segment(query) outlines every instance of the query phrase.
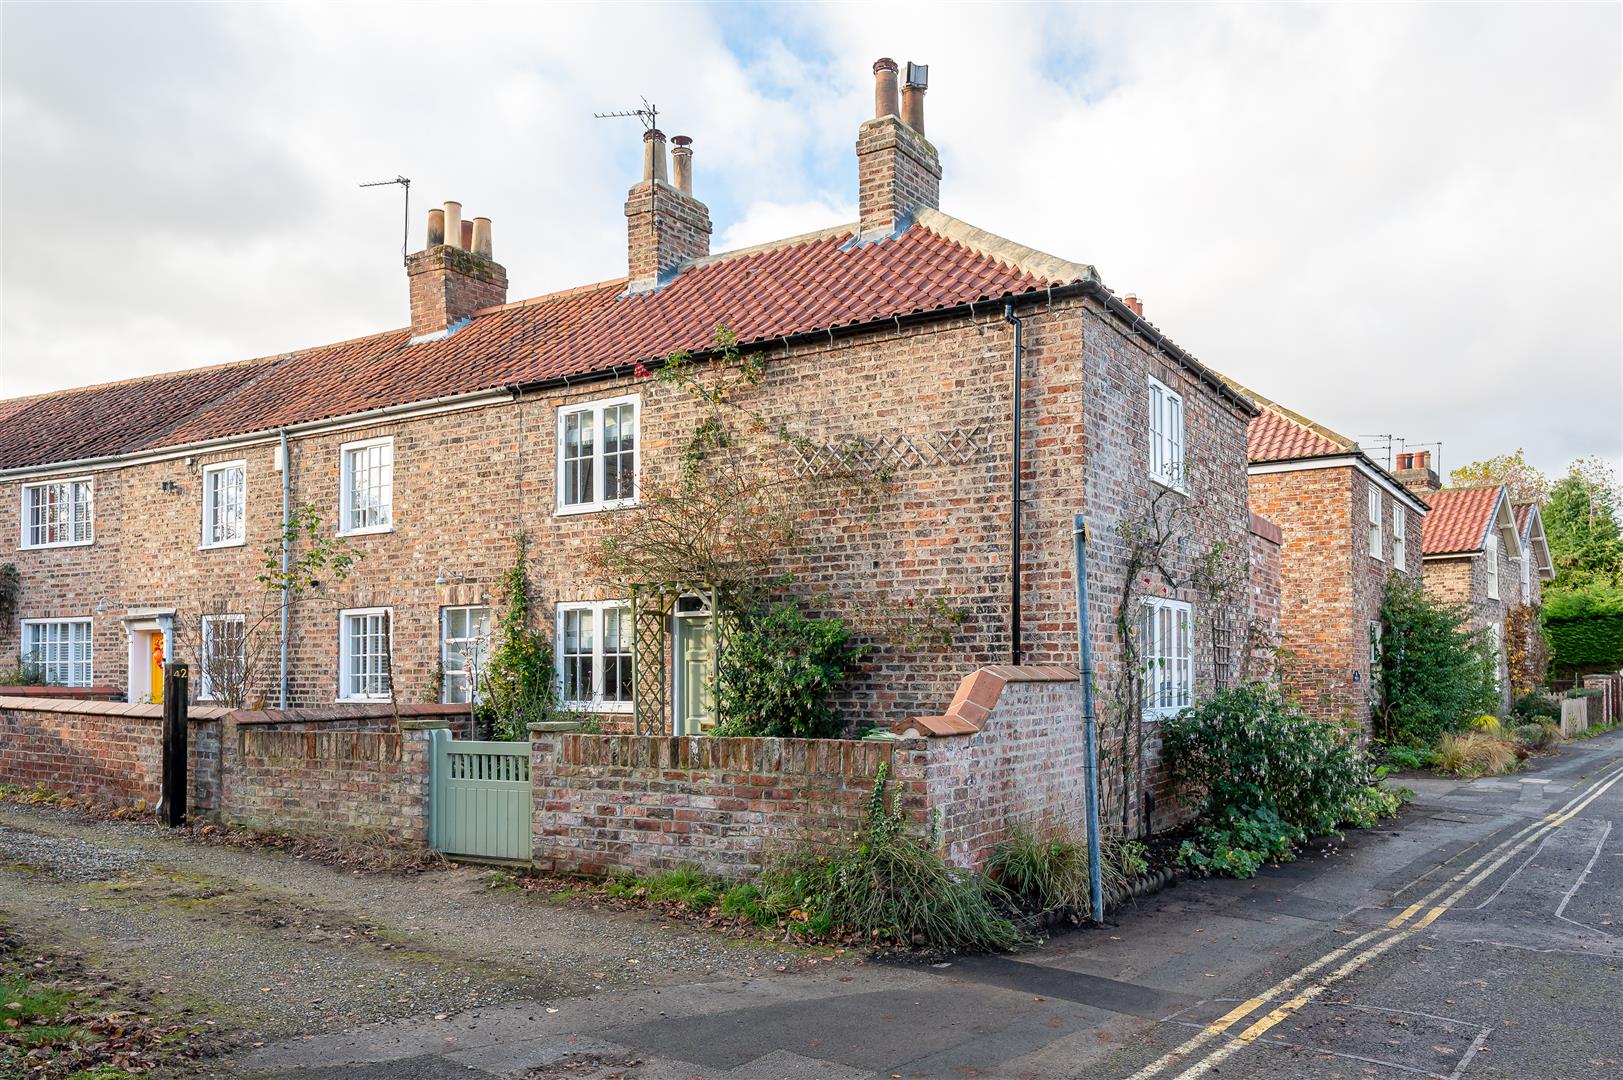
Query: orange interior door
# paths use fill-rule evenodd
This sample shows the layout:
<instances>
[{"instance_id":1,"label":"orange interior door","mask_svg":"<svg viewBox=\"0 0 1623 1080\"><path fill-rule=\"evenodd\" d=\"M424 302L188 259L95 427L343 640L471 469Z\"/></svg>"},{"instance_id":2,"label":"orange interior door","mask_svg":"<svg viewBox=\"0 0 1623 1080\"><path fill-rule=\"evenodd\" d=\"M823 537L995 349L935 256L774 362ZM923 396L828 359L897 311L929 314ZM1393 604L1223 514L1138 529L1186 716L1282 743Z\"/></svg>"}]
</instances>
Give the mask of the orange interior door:
<instances>
[{"instance_id":1,"label":"orange interior door","mask_svg":"<svg viewBox=\"0 0 1623 1080\"><path fill-rule=\"evenodd\" d=\"M149 634L151 663L150 683L151 689L150 696L153 703L161 704L163 700L164 686L164 637L160 631Z\"/></svg>"}]
</instances>

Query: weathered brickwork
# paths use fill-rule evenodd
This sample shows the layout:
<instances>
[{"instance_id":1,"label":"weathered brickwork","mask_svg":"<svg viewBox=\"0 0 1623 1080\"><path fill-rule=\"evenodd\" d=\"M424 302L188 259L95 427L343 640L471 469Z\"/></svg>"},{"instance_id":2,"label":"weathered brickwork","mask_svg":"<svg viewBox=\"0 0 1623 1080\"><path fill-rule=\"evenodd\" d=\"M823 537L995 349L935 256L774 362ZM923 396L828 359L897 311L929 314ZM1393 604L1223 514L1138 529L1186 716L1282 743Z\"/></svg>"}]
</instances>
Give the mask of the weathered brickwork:
<instances>
[{"instance_id":1,"label":"weathered brickwork","mask_svg":"<svg viewBox=\"0 0 1623 1080\"><path fill-rule=\"evenodd\" d=\"M55 792L123 806L156 806L162 793L162 706L86 701L49 701L4 697L0 703L0 785L28 788L43 787ZM212 804L211 779L217 775L218 731L223 710L197 709L192 714L188 737L193 803Z\"/></svg>"},{"instance_id":2,"label":"weathered brickwork","mask_svg":"<svg viewBox=\"0 0 1623 1080\"><path fill-rule=\"evenodd\" d=\"M965 668L1008 660L1011 329L995 311L779 350L749 404L814 441L842 444L853 438L962 436L975 446L967 460L903 469L863 506L840 484L825 485L806 505L802 545L782 559L797 592L852 622L875 649L841 703L854 726L940 710ZM534 578L546 619L557 601L613 598L582 572L588 554L615 525L614 512L556 515L555 435L559 405L630 393L641 400L642 469L671 471L701 413L689 396L658 381L624 377L487 406L292 437L289 454L292 502L317 506L329 531L338 515L340 445L380 435L394 438L393 530L349 539L364 555L349 580L327 582L321 596L295 606L289 654L290 706L330 705L338 696L338 620L341 609L385 606L393 612L393 675L400 700L420 700L430 692L438 655L441 606L496 602L496 582L512 561L514 534L529 533ZM1191 544L1172 559L1185 573L1213 542L1242 559L1247 541L1243 478L1245 416L1153 353L1090 300L1023 305L1026 341L1022 635L1026 662L1076 662L1071 515L1087 513L1093 538L1093 622L1103 678L1118 676L1119 650L1111 637L1123 584L1118 527L1148 500L1147 379L1150 373L1185 393L1190 493ZM174 609L189 627L205 607L260 614L270 597L256 580L279 533L282 493L273 437L247 446L96 471L96 542L90 547L18 551L21 617L92 617L96 681L127 685L126 610ZM239 547L199 550L201 468L212 461L247 461L247 540ZM908 615L936 597L967 614L948 647L908 645L900 631ZM1209 605L1197 600L1198 686L1211 686ZM17 531L18 484L8 481L0 498L0 530ZM276 704L274 654L257 693ZM18 655L18 626L0 628L6 653ZM1244 626L1244 589L1233 591L1234 623Z\"/></svg>"},{"instance_id":3,"label":"weathered brickwork","mask_svg":"<svg viewBox=\"0 0 1623 1080\"><path fill-rule=\"evenodd\" d=\"M923 135L913 130L895 116L882 116L865 122L859 130L857 142L860 230L863 237L891 231L922 208L938 208L940 203L939 189L942 172L937 151Z\"/></svg>"},{"instance_id":4,"label":"weathered brickwork","mask_svg":"<svg viewBox=\"0 0 1623 1080\"><path fill-rule=\"evenodd\" d=\"M1246 653L1249 663L1244 677L1269 679L1278 678L1277 660L1282 624L1281 600L1282 580L1282 529L1256 514L1252 514L1249 539L1250 621Z\"/></svg>"},{"instance_id":5,"label":"weathered brickwork","mask_svg":"<svg viewBox=\"0 0 1623 1080\"><path fill-rule=\"evenodd\" d=\"M646 870L693 864L729 877L743 877L796 846L828 843L850 833L865 819L879 767L888 762L893 780L890 791L899 794L912 819L924 823L924 740L892 743L827 740L636 736L537 733L532 740L532 780L534 791L533 858L547 870L601 874L617 869Z\"/></svg>"},{"instance_id":6,"label":"weathered brickwork","mask_svg":"<svg viewBox=\"0 0 1623 1080\"><path fill-rule=\"evenodd\" d=\"M1378 621L1386 580L1391 573L1421 574L1421 514L1382 490L1380 558L1372 557L1367 502L1373 481L1352 466L1251 474L1249 480L1250 508L1282 529L1280 583L1281 638L1280 667L1282 680L1310 715L1367 725L1372 709L1370 626ZM1393 521L1394 505L1406 515L1405 560L1397 567Z\"/></svg>"},{"instance_id":7,"label":"weathered brickwork","mask_svg":"<svg viewBox=\"0 0 1623 1080\"><path fill-rule=\"evenodd\" d=\"M1427 558L1425 568L1425 583L1429 593L1447 603L1462 606L1470 613L1470 628L1494 634L1502 634L1510 613L1521 601L1519 566L1507 551L1508 545L1501 543L1498 547L1498 597L1489 596L1489 574L1486 554ZM1509 709L1511 694L1505 653L1501 640L1498 656L1501 710Z\"/></svg>"},{"instance_id":8,"label":"weathered brickwork","mask_svg":"<svg viewBox=\"0 0 1623 1080\"><path fill-rule=\"evenodd\" d=\"M413 335L435 334L472 316L478 310L505 302L508 282L504 267L478 254L449 245L439 245L408 256L407 262Z\"/></svg>"},{"instance_id":9,"label":"weathered brickwork","mask_svg":"<svg viewBox=\"0 0 1623 1080\"><path fill-rule=\"evenodd\" d=\"M629 289L634 292L653 287L660 273L709 254L712 227L707 206L663 181L646 180L630 188L624 210L628 223Z\"/></svg>"}]
</instances>

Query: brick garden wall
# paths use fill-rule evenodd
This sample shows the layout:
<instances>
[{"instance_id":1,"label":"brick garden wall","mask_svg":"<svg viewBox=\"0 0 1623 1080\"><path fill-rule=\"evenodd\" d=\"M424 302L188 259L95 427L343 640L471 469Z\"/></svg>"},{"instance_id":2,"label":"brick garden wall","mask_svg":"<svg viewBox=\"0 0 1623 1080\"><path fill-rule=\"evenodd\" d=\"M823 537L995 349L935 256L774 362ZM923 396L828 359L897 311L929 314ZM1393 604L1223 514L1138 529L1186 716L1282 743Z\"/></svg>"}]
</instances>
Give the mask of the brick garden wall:
<instances>
[{"instance_id":1,"label":"brick garden wall","mask_svg":"<svg viewBox=\"0 0 1623 1080\"><path fill-rule=\"evenodd\" d=\"M795 845L826 843L858 827L866 815L877 770L888 762L912 819L923 824L924 744L917 739L898 743L764 738L668 737L537 732L532 739L532 781L534 789L533 858L542 869L599 874L618 869L642 871L691 864L731 877L744 876Z\"/></svg>"},{"instance_id":2,"label":"brick garden wall","mask_svg":"<svg viewBox=\"0 0 1623 1080\"><path fill-rule=\"evenodd\" d=\"M43 787L55 792L125 806L156 806L162 793L162 706L106 702L4 697L0 699L0 784L28 788ZM194 787L188 802L212 801L207 785L218 750L218 729L223 710L194 709L187 738Z\"/></svg>"}]
</instances>

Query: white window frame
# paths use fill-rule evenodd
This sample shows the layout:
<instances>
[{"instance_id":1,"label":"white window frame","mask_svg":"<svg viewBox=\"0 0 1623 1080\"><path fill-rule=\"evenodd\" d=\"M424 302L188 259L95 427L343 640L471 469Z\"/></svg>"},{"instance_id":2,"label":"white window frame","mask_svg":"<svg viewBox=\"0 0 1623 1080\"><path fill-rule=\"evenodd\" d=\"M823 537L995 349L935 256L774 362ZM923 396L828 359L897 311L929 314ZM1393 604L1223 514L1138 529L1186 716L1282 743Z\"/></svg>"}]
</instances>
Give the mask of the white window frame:
<instances>
[{"instance_id":1,"label":"white window frame","mask_svg":"<svg viewBox=\"0 0 1623 1080\"><path fill-rule=\"evenodd\" d=\"M1405 507L1401 501L1395 499L1393 517L1393 566L1400 571L1407 571L1406 518Z\"/></svg>"},{"instance_id":2,"label":"white window frame","mask_svg":"<svg viewBox=\"0 0 1623 1080\"><path fill-rule=\"evenodd\" d=\"M343 609L338 613L339 653L338 680L336 700L340 702L371 702L391 700L393 695L392 660L392 608L384 607ZM352 683L356 676L351 667L354 658L350 629L352 619L376 617L384 616L386 641L384 654L387 670L383 673L386 689L382 692L352 692ZM371 673L363 673L358 678L363 679L372 677Z\"/></svg>"},{"instance_id":3,"label":"white window frame","mask_svg":"<svg viewBox=\"0 0 1623 1080\"><path fill-rule=\"evenodd\" d=\"M1140 630L1141 672L1143 679L1143 713L1146 719L1160 719L1173 716L1194 703L1194 609L1191 603L1168 598L1148 597L1143 600Z\"/></svg>"},{"instance_id":4,"label":"white window frame","mask_svg":"<svg viewBox=\"0 0 1623 1080\"><path fill-rule=\"evenodd\" d=\"M339 536L369 535L392 532L394 528L392 509L394 450L394 436L384 436L341 444L339 448L340 458L340 507ZM356 506L352 457L354 453L382 447L387 452L382 467L385 471L387 492L382 504L383 523L355 526L354 521Z\"/></svg>"},{"instance_id":5,"label":"white window frame","mask_svg":"<svg viewBox=\"0 0 1623 1080\"><path fill-rule=\"evenodd\" d=\"M1367 491L1369 539L1370 557L1384 562L1384 539L1383 524L1384 508L1383 495L1380 488L1372 484Z\"/></svg>"},{"instance_id":6,"label":"white window frame","mask_svg":"<svg viewBox=\"0 0 1623 1080\"><path fill-rule=\"evenodd\" d=\"M1381 621L1373 620L1369 622L1369 663L1370 669L1373 673L1380 664L1382 638L1383 629Z\"/></svg>"},{"instance_id":7,"label":"white window frame","mask_svg":"<svg viewBox=\"0 0 1623 1080\"><path fill-rule=\"evenodd\" d=\"M582 712L599 713L632 713L634 704L633 700L617 701L604 700L605 657L611 655L629 658L633 654L631 641L622 642L624 651L611 654L604 651L607 638L605 613L612 610L631 610L630 600L608 600L606 601L562 602L556 605L555 648L557 686L563 708ZM592 635L591 666L591 681L592 697L588 699L565 699L564 694L565 636L563 631L567 612L590 612ZM584 656L589 654L582 652L574 655Z\"/></svg>"},{"instance_id":8,"label":"white window frame","mask_svg":"<svg viewBox=\"0 0 1623 1080\"><path fill-rule=\"evenodd\" d=\"M1532 552L1530 546L1524 548L1523 553L1519 559L1520 569L1521 598L1524 605L1531 603L1531 564Z\"/></svg>"},{"instance_id":9,"label":"white window frame","mask_svg":"<svg viewBox=\"0 0 1623 1080\"><path fill-rule=\"evenodd\" d=\"M22 485L20 491L19 549L39 549L87 546L94 543L94 479L88 475L50 480ZM68 488L65 506L70 509L66 523L70 538L79 531L79 515L72 510L78 504L73 498L73 487L83 485L87 492L83 501L85 538L31 543L31 522L32 498L35 493L54 487Z\"/></svg>"},{"instance_id":10,"label":"white window frame","mask_svg":"<svg viewBox=\"0 0 1623 1080\"><path fill-rule=\"evenodd\" d=\"M555 499L556 515L566 515L596 512L634 506L638 503L642 449L640 395L632 395L562 406L557 410ZM627 405L632 407L632 494L626 497L611 499L603 497L605 444L604 431L604 414L606 410ZM585 414L591 417L593 438L592 463L592 499L566 504L566 482L565 435L568 418Z\"/></svg>"},{"instance_id":11,"label":"white window frame","mask_svg":"<svg viewBox=\"0 0 1623 1080\"><path fill-rule=\"evenodd\" d=\"M201 473L202 483L202 518L199 549L209 549L244 546L246 539L246 503L247 497L246 460L238 460L204 465ZM237 505L235 537L221 540L210 540L221 506L212 484L213 477L236 470L241 474L239 499Z\"/></svg>"},{"instance_id":12,"label":"white window frame","mask_svg":"<svg viewBox=\"0 0 1623 1080\"><path fill-rule=\"evenodd\" d=\"M1495 648L1494 681L1496 690L1503 690L1504 676L1507 665L1507 658L1504 641L1504 631L1502 622L1493 622L1489 627Z\"/></svg>"},{"instance_id":13,"label":"white window frame","mask_svg":"<svg viewBox=\"0 0 1623 1080\"><path fill-rule=\"evenodd\" d=\"M489 658L493 633L493 609L487 604L470 605L448 605L440 608L440 625L441 703L473 703L477 701L477 680ZM483 613L485 634L454 638L449 635L450 618L453 612ZM454 671L450 665L452 643L475 643L476 652L473 664ZM449 697L450 678L454 675L468 680L468 696L466 700ZM464 648L461 653L465 661L469 655L469 649Z\"/></svg>"},{"instance_id":14,"label":"white window frame","mask_svg":"<svg viewBox=\"0 0 1623 1080\"><path fill-rule=\"evenodd\" d=\"M1148 380L1147 430L1150 454L1148 472L1151 479L1160 485L1182 492L1186 492L1186 431L1184 397L1151 375Z\"/></svg>"},{"instance_id":15,"label":"white window frame","mask_svg":"<svg viewBox=\"0 0 1623 1080\"><path fill-rule=\"evenodd\" d=\"M215 626L222 624L233 624L243 627L240 660L246 666L246 620L244 614L224 613L205 615L200 618L198 700L209 701L217 700L218 696L210 678L212 667L210 660L211 642Z\"/></svg>"},{"instance_id":16,"label":"white window frame","mask_svg":"<svg viewBox=\"0 0 1623 1080\"><path fill-rule=\"evenodd\" d=\"M1499 539L1496 534L1490 533L1486 541L1487 595L1489 599L1496 600L1500 599L1498 556L1499 558Z\"/></svg>"},{"instance_id":17,"label":"white window frame","mask_svg":"<svg viewBox=\"0 0 1623 1080\"><path fill-rule=\"evenodd\" d=\"M88 687L94 685L94 625L91 616L21 620L21 630L19 639L20 661L37 666L46 673L46 682L51 685ZM86 657L81 662L70 655L65 661L38 661L31 658L29 645L30 631L37 632L50 627L68 627L81 626L85 628L84 644ZM48 673L51 664L66 664L69 669L69 677L66 681L52 682ZM82 682L72 679L72 668L83 663L86 676ZM75 644L70 630L66 644L71 651Z\"/></svg>"}]
</instances>

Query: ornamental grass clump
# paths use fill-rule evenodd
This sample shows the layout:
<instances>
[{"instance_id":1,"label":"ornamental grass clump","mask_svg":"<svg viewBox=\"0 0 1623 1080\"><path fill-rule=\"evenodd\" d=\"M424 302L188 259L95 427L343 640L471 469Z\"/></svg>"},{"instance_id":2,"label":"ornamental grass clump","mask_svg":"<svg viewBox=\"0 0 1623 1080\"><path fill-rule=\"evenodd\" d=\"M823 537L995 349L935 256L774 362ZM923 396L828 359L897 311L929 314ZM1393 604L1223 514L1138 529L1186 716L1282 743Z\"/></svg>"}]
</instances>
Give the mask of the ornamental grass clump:
<instances>
[{"instance_id":1,"label":"ornamental grass clump","mask_svg":"<svg viewBox=\"0 0 1623 1080\"><path fill-rule=\"evenodd\" d=\"M1163 733L1167 759L1176 780L1201 799L1201 824L1196 837L1183 845L1179 858L1186 866L1205 872L1250 877L1263 862L1287 860L1298 843L1334 833L1343 825L1363 826L1397 811L1401 796L1376 786L1373 765L1348 732L1333 723L1304 716L1268 684L1251 683L1219 691L1207 700L1166 722Z\"/></svg>"},{"instance_id":2,"label":"ornamental grass clump","mask_svg":"<svg viewBox=\"0 0 1623 1080\"><path fill-rule=\"evenodd\" d=\"M1038 828L1024 823L1015 825L988 857L985 872L1022 911L1037 916L1059 913L1083 919L1091 916L1091 889L1086 841L1061 828ZM1101 838L1101 879L1105 893L1120 890L1130 878L1143 874L1149 868L1142 843L1110 836Z\"/></svg>"},{"instance_id":3,"label":"ornamental grass clump","mask_svg":"<svg viewBox=\"0 0 1623 1080\"><path fill-rule=\"evenodd\" d=\"M1437 749L1437 769L1442 772L1466 778L1505 775L1514 770L1518 761L1517 743L1513 740L1479 731L1473 731L1463 734L1450 734L1442 736Z\"/></svg>"}]
</instances>

